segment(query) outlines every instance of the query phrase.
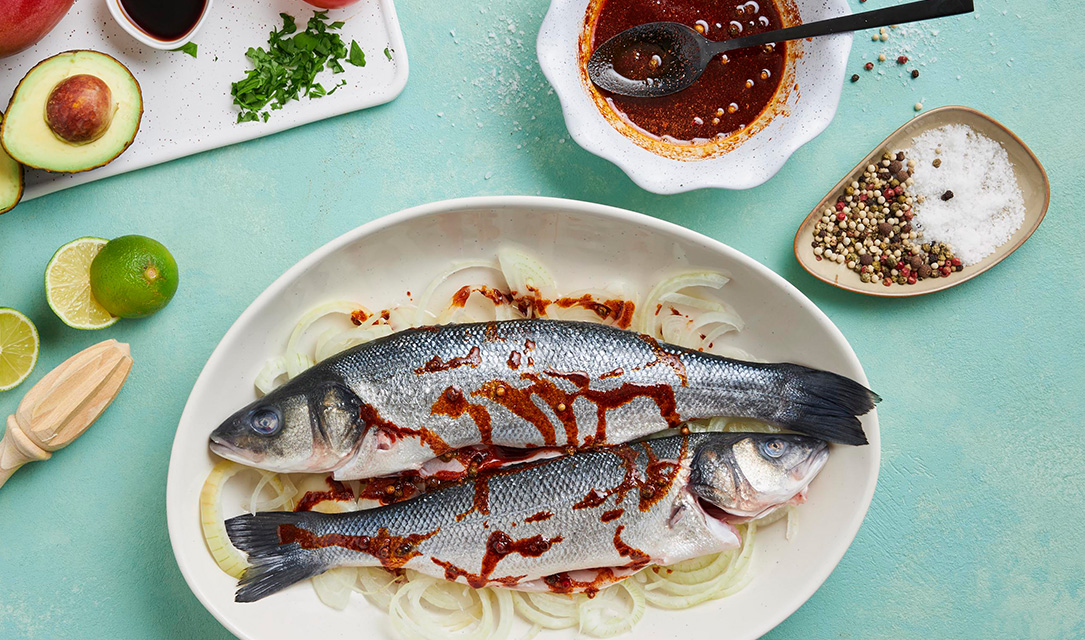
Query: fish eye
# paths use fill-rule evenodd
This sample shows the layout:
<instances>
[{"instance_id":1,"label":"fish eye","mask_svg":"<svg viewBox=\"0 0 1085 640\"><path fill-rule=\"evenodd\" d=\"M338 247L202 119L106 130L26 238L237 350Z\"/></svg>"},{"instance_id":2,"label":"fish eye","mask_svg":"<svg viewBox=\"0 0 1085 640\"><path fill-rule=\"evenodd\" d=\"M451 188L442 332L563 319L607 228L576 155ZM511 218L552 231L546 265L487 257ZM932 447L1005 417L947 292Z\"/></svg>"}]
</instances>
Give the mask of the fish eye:
<instances>
[{"instance_id":1,"label":"fish eye","mask_svg":"<svg viewBox=\"0 0 1085 640\"><path fill-rule=\"evenodd\" d=\"M274 434L279 430L281 422L278 412L272 409L260 409L252 413L249 419L249 425L252 430L258 434L264 436L269 436Z\"/></svg>"},{"instance_id":2,"label":"fish eye","mask_svg":"<svg viewBox=\"0 0 1085 640\"><path fill-rule=\"evenodd\" d=\"M760 448L764 455L769 458L776 459L783 455L785 448L785 443L779 439L773 439L762 442Z\"/></svg>"}]
</instances>

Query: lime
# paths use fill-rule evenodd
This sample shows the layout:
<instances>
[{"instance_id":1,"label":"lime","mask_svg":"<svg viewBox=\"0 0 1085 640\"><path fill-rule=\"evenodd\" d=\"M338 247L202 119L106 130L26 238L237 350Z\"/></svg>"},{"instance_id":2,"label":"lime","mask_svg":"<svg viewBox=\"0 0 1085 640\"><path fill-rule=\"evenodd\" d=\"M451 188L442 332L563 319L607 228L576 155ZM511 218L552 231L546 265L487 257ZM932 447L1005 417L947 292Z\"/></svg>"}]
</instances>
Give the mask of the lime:
<instances>
[{"instance_id":1,"label":"lime","mask_svg":"<svg viewBox=\"0 0 1085 640\"><path fill-rule=\"evenodd\" d=\"M7 308L0 308L0 391L7 391L18 385L27 378L35 366L39 352L39 335L33 323L24 315L17 311Z\"/></svg>"},{"instance_id":2,"label":"lime","mask_svg":"<svg viewBox=\"0 0 1085 640\"><path fill-rule=\"evenodd\" d=\"M85 237L73 241L58 249L46 267L45 282L47 301L55 313L69 326L79 329L101 329L112 325L118 320L99 304L92 293L90 279L90 268L95 257L107 242L104 238Z\"/></svg>"},{"instance_id":3,"label":"lime","mask_svg":"<svg viewBox=\"0 0 1085 640\"><path fill-rule=\"evenodd\" d=\"M159 311L169 303L178 288L178 269L174 258L162 244L146 236L130 235L110 240L93 261L90 268L90 284L95 298L112 314L126 318L146 317Z\"/></svg>"}]
</instances>

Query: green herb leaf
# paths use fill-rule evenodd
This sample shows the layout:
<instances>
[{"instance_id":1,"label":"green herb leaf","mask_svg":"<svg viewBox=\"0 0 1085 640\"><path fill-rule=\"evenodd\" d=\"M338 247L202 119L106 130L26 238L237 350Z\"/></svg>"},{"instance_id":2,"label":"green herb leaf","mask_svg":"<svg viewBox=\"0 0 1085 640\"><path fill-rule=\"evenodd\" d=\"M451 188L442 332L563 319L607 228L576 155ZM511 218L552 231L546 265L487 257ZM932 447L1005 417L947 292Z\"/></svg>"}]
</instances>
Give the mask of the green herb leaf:
<instances>
[{"instance_id":1,"label":"green herb leaf","mask_svg":"<svg viewBox=\"0 0 1085 640\"><path fill-rule=\"evenodd\" d=\"M393 60L392 59L392 55L389 48L385 48L384 50L384 54L389 61Z\"/></svg>"},{"instance_id":2,"label":"green herb leaf","mask_svg":"<svg viewBox=\"0 0 1085 640\"><path fill-rule=\"evenodd\" d=\"M191 42L189 42L184 45L178 48L173 50L185 53L192 56L193 58L197 57L198 44Z\"/></svg>"},{"instance_id":3,"label":"green herb leaf","mask_svg":"<svg viewBox=\"0 0 1085 640\"><path fill-rule=\"evenodd\" d=\"M364 54L356 41L352 40L350 48L349 61L353 66L364 67L366 63Z\"/></svg>"},{"instance_id":4,"label":"green herb leaf","mask_svg":"<svg viewBox=\"0 0 1085 640\"><path fill-rule=\"evenodd\" d=\"M267 48L249 48L245 53L253 66L242 79L232 84L231 91L235 104L240 108L237 122L267 121L271 111L280 109L287 103L302 97L317 98L330 94L347 82L341 81L329 90L315 80L318 74L328 68L335 74L345 72L341 61L345 60L356 66L365 66L365 57L359 45L353 40L349 49L336 31L345 24L341 21L326 23L327 12L315 12L308 22L304 31L298 32L296 20L288 14L281 13L282 27L269 33ZM195 55L195 44L191 55Z\"/></svg>"}]
</instances>

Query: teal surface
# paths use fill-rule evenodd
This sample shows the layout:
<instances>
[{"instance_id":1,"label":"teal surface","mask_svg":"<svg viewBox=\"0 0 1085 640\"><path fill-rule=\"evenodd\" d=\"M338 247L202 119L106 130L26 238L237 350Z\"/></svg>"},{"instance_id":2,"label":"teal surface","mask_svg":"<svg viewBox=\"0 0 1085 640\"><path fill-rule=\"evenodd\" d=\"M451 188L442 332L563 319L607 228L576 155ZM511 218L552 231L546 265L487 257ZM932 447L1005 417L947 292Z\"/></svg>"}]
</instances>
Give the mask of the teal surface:
<instances>
[{"instance_id":1,"label":"teal surface","mask_svg":"<svg viewBox=\"0 0 1085 640\"><path fill-rule=\"evenodd\" d=\"M137 366L115 406L82 439L47 463L26 466L0 492L0 638L229 638L189 591L173 560L166 529L164 484L174 429L196 375L226 329L259 292L289 266L327 241L365 222L413 205L454 197L487 194L538 194L596 201L651 214L727 242L785 276L821 306L848 337L882 396L883 467L871 510L850 551L822 588L769 638L1085 638L1085 539L1081 501L1085 472L1083 332L1085 129L1079 103L1085 72L1080 52L1081 4L1074 0L977 0L978 11L875 45L868 34L857 35L849 68L863 79L846 85L839 113L827 132L800 150L772 181L749 192L701 191L667 198L643 192L613 166L576 146L565 130L558 103L538 69L533 42L547 5L544 0L499 0L477 3L404 0L398 6L410 56L411 76L404 94L391 104L44 197L0 217L0 304L28 312L41 331L43 352L31 383L74 352L107 337L130 342ZM1019 134L1047 166L1052 184L1051 211L1034 237L999 267L961 287L917 299L889 301L856 296L824 285L800 270L792 255L793 230L834 183L889 132L912 116L917 101L925 105L964 104L986 111ZM56 247L81 235L112 237L132 233L150 235L171 248L181 268L181 289L169 308L153 318L86 333L67 328L48 310L42 289L42 271ZM921 78L904 80L891 58L882 77L862 71L862 63L903 46L920 66ZM0 396L0 417L11 413L29 384Z\"/></svg>"}]
</instances>

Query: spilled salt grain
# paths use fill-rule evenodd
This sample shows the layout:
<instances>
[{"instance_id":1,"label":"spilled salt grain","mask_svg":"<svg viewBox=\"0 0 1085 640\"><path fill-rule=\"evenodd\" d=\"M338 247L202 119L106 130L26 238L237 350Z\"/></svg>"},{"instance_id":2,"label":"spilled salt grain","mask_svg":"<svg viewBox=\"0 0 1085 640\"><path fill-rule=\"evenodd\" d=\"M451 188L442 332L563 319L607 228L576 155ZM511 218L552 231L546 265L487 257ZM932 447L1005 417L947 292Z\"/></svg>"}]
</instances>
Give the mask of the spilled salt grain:
<instances>
[{"instance_id":1,"label":"spilled salt grain","mask_svg":"<svg viewBox=\"0 0 1085 640\"><path fill-rule=\"evenodd\" d=\"M913 193L920 199L915 208L915 221L925 240L947 243L966 266L978 263L1007 241L1022 225L1025 213L1023 195L1018 185L1007 153L1000 144L965 125L949 125L923 133L916 137L910 150L905 151L908 157L915 160ZM953 192L949 199L942 199L948 192ZM933 166L936 159L940 161L938 167Z\"/></svg>"}]
</instances>

